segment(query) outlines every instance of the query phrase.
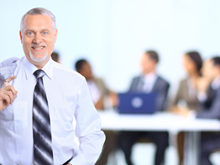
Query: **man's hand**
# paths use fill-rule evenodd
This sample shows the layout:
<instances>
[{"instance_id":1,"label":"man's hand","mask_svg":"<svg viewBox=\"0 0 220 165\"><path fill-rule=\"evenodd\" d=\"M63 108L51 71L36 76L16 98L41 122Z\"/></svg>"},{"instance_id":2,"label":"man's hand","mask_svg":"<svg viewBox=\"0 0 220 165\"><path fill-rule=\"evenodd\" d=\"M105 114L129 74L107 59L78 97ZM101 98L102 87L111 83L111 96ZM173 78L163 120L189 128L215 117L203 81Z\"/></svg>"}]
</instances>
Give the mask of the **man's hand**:
<instances>
[{"instance_id":1,"label":"man's hand","mask_svg":"<svg viewBox=\"0 0 220 165\"><path fill-rule=\"evenodd\" d=\"M4 82L4 87L0 89L0 111L1 111L8 107L10 103L11 105L17 96L17 92L18 93L14 88L13 86L9 84L10 82L11 81L15 79L16 77L17 76L13 76L11 77L6 80L8 82Z\"/></svg>"}]
</instances>

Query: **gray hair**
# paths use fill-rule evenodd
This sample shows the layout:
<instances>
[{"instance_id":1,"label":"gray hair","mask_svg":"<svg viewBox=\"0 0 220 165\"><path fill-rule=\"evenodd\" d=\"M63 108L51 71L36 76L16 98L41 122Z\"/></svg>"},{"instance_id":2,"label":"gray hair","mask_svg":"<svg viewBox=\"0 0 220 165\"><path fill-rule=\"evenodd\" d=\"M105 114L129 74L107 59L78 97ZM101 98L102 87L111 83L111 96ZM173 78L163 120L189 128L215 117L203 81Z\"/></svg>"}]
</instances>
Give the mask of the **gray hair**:
<instances>
[{"instance_id":1,"label":"gray hair","mask_svg":"<svg viewBox=\"0 0 220 165\"><path fill-rule=\"evenodd\" d=\"M21 32L22 32L24 23L24 20L27 15L46 15L50 16L53 22L53 26L54 32L55 32L57 28L56 27L56 19L54 15L51 11L47 10L48 9L37 7L39 8L34 8L30 10L22 17L20 27Z\"/></svg>"}]
</instances>

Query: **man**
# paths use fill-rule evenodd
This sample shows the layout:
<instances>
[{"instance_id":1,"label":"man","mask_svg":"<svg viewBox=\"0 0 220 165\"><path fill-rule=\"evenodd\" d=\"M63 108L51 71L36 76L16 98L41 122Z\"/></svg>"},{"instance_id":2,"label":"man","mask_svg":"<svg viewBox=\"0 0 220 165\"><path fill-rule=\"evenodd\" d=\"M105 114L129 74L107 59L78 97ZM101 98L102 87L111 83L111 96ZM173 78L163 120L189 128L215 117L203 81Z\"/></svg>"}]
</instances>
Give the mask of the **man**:
<instances>
[{"instance_id":1,"label":"man","mask_svg":"<svg viewBox=\"0 0 220 165\"><path fill-rule=\"evenodd\" d=\"M117 94L109 90L102 79L94 76L92 70L91 66L87 60L85 59L80 59L75 63L75 67L76 71L86 78L86 79L89 89L93 102L97 110L102 110L107 107L116 107L118 103L118 101Z\"/></svg>"},{"instance_id":2,"label":"man","mask_svg":"<svg viewBox=\"0 0 220 165\"><path fill-rule=\"evenodd\" d=\"M220 66L220 57L214 57L210 60L206 61L206 62L203 68L203 75L204 77L199 84L199 92L198 97L201 103L201 107L199 112L196 115L197 118L199 118L220 119ZM209 159L210 154L215 151L215 150L220 149L220 133L218 132L202 132L201 137L201 157L200 164L203 165L212 165L212 164ZM206 82L212 82L209 84L211 84L208 88L208 90L206 87L208 83Z\"/></svg>"},{"instance_id":3,"label":"man","mask_svg":"<svg viewBox=\"0 0 220 165\"><path fill-rule=\"evenodd\" d=\"M202 73L203 77L198 81L197 86L198 94L198 98L200 102L200 107L199 112L195 113L187 109L183 110L184 111L178 113L179 115L191 118L197 117L198 118L219 119L220 119L220 65L220 57L213 57L212 59L205 61L203 66L202 69ZM212 164L209 159L210 154L215 151L215 150L220 149L220 132L202 132L201 135L201 147L200 160L199 164L202 165L212 165Z\"/></svg>"},{"instance_id":4,"label":"man","mask_svg":"<svg viewBox=\"0 0 220 165\"><path fill-rule=\"evenodd\" d=\"M106 108L106 104L109 106L115 107L117 104L117 95L109 90L106 86L104 82L101 78L98 78L93 75L91 66L87 60L85 59L79 59L76 63L75 65L75 69L83 76L86 78L90 93L92 97L93 102L97 110L104 110L102 109ZM104 131L105 135L106 135L106 139L101 156L100 157L96 163L96 165L103 165L107 164L108 157L111 152L115 149L116 143L116 134L112 131ZM110 103L103 103L108 101L105 100L109 100Z\"/></svg>"},{"instance_id":5,"label":"man","mask_svg":"<svg viewBox=\"0 0 220 165\"><path fill-rule=\"evenodd\" d=\"M161 111L165 110L165 103L167 96L169 87L169 83L166 81L161 77L157 75L156 70L157 65L159 61L159 57L157 53L154 51L150 50L145 52L142 57L141 62L142 75L134 78L130 87L129 92L141 92L146 93L155 92L157 93L156 104L156 111ZM123 151L125 155L126 161L128 165L133 165L133 163L131 159L132 149L133 145L142 137L146 137L151 139L150 140L154 142L156 146L155 165L161 165L164 163L164 159L165 151L168 145L168 133L166 132L130 132L124 131L120 133L119 141L119 145L120 147Z\"/></svg>"},{"instance_id":6,"label":"man","mask_svg":"<svg viewBox=\"0 0 220 165\"><path fill-rule=\"evenodd\" d=\"M81 75L54 62L50 56L53 51L58 32L54 15L46 9L42 8L34 8L27 12L22 18L21 22L20 37L25 56L15 62L17 66L13 74L18 76L9 78L5 77L5 81L0 81L1 90L0 88L0 147L0 164L7 165L14 164L31 165L29 164L42 165L50 165L67 164L93 165L96 161L100 154L105 137L103 133L100 129L101 125L101 120L95 109L91 100L85 79ZM1 77L4 77L4 69L7 62L3 62L0 66L2 67ZM79 146L73 141L76 136L79 140ZM74 118L76 121L76 127L72 125Z\"/></svg>"}]
</instances>

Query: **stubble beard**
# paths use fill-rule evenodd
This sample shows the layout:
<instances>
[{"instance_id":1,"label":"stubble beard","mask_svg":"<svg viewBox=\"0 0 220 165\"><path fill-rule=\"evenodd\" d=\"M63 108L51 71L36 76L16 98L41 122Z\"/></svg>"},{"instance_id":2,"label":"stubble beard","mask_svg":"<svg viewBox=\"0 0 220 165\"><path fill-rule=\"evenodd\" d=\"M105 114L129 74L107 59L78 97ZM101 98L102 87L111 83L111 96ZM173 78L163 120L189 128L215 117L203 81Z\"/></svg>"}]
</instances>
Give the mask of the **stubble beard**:
<instances>
[{"instance_id":1,"label":"stubble beard","mask_svg":"<svg viewBox=\"0 0 220 165\"><path fill-rule=\"evenodd\" d=\"M32 61L37 62L37 63L40 62L44 61L47 57L48 56L48 52L46 52L42 58L36 58L31 52L30 50L29 52L29 57L30 57Z\"/></svg>"}]
</instances>

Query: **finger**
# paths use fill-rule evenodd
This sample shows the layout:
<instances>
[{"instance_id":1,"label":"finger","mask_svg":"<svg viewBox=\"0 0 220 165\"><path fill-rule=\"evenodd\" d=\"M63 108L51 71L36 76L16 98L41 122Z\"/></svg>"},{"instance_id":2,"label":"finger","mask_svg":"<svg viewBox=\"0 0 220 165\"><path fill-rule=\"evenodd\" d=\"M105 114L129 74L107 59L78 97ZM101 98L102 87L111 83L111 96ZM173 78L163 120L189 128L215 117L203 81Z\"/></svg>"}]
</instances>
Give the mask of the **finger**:
<instances>
[{"instance_id":1,"label":"finger","mask_svg":"<svg viewBox=\"0 0 220 165\"><path fill-rule=\"evenodd\" d=\"M10 103L11 105L14 100L15 99L11 91L6 91L5 94L6 95L9 97L9 100Z\"/></svg>"},{"instance_id":2,"label":"finger","mask_svg":"<svg viewBox=\"0 0 220 165\"><path fill-rule=\"evenodd\" d=\"M6 85L5 90L10 91L11 91L13 95L17 95L18 92L15 90L14 86L10 85L11 86L7 86Z\"/></svg>"},{"instance_id":3,"label":"finger","mask_svg":"<svg viewBox=\"0 0 220 165\"><path fill-rule=\"evenodd\" d=\"M11 85L9 83L17 77L18 76L12 76L8 78L7 78L4 83L4 87Z\"/></svg>"},{"instance_id":4,"label":"finger","mask_svg":"<svg viewBox=\"0 0 220 165\"><path fill-rule=\"evenodd\" d=\"M4 94L3 93L2 98L3 100L6 105L9 105L11 101L9 96L8 96Z\"/></svg>"}]
</instances>

